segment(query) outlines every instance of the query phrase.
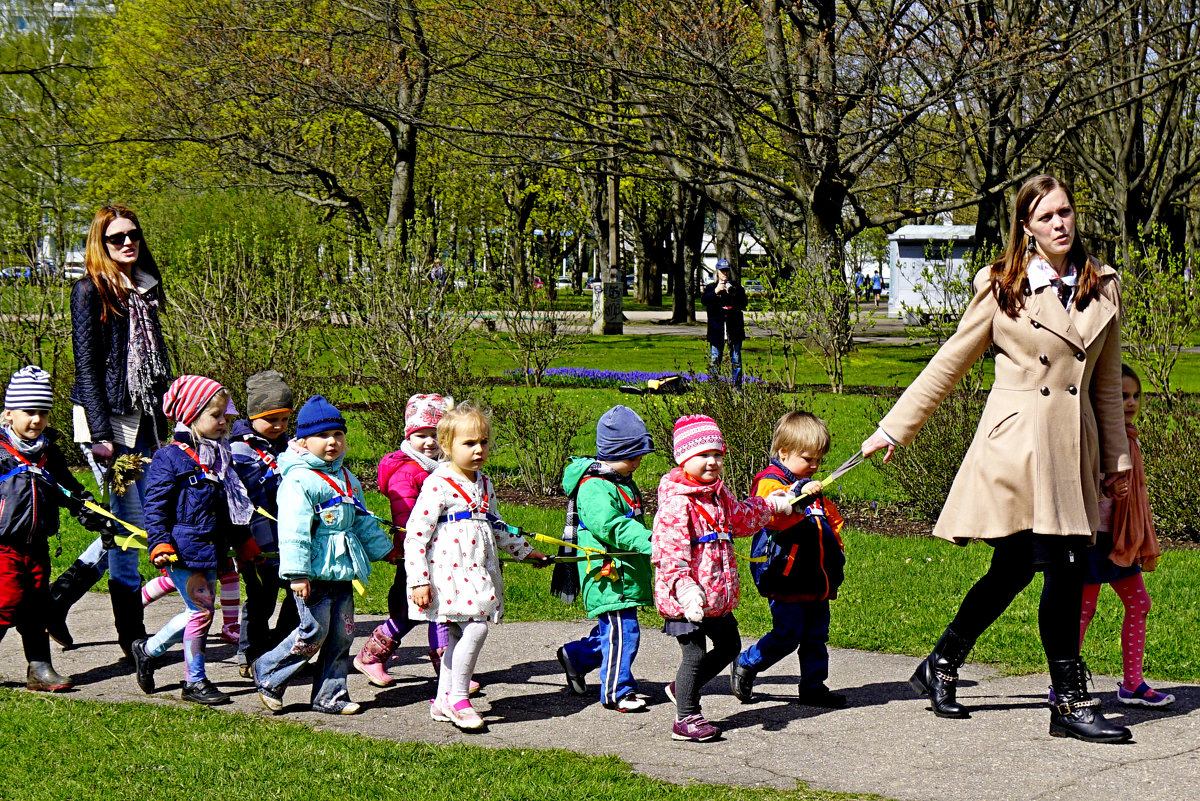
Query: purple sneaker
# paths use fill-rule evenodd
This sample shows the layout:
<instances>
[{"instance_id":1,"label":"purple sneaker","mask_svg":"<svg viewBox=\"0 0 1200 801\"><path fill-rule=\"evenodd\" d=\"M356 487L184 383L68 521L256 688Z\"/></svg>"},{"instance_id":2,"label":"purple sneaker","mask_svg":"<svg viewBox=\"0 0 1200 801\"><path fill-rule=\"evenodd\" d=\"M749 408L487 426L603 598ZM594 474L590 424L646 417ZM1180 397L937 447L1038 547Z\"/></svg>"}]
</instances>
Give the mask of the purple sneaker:
<instances>
[{"instance_id":1,"label":"purple sneaker","mask_svg":"<svg viewBox=\"0 0 1200 801\"><path fill-rule=\"evenodd\" d=\"M1133 706L1142 706L1156 708L1162 708L1171 705L1175 700L1174 695L1161 693L1149 687L1147 683L1143 681L1134 692L1129 692L1122 683L1118 685L1117 699L1121 704Z\"/></svg>"},{"instance_id":2,"label":"purple sneaker","mask_svg":"<svg viewBox=\"0 0 1200 801\"><path fill-rule=\"evenodd\" d=\"M720 730L715 726L707 721L701 714L694 714L683 719L675 721L672 730L672 739L696 742L704 742L715 738L720 734Z\"/></svg>"}]
</instances>

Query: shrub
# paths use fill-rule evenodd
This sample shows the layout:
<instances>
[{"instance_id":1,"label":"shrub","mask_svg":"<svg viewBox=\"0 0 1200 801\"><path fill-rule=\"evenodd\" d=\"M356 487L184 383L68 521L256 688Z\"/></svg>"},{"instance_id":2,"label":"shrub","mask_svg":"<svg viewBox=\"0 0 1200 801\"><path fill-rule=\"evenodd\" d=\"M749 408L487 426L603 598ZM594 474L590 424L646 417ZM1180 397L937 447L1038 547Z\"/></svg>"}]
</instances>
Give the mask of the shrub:
<instances>
[{"instance_id":1,"label":"shrub","mask_svg":"<svg viewBox=\"0 0 1200 801\"><path fill-rule=\"evenodd\" d=\"M1197 503L1195 488L1196 475L1200 475L1200 400L1195 396L1177 397L1171 409L1161 397L1145 396L1147 400L1144 411L1137 422L1143 453L1150 504L1158 534L1174 538L1200 542L1200 507Z\"/></svg>"},{"instance_id":2,"label":"shrub","mask_svg":"<svg viewBox=\"0 0 1200 801\"><path fill-rule=\"evenodd\" d=\"M528 492L541 495L562 495L561 477L568 458L573 455L572 440L589 422L588 411L562 400L551 394L535 394L523 394L496 404L493 409L493 421L502 447L510 449L517 463L517 480Z\"/></svg>"},{"instance_id":3,"label":"shrub","mask_svg":"<svg viewBox=\"0 0 1200 801\"><path fill-rule=\"evenodd\" d=\"M727 380L712 380L690 384L689 392L679 395L643 396L641 414L661 450L670 460L674 425L679 417L690 414L700 414L712 417L719 425L727 446L723 476L726 484L739 498L748 496L754 475L766 466L774 427L780 417L796 408L809 408L811 404L806 396L783 395L762 384L747 383L739 391Z\"/></svg>"}]
</instances>

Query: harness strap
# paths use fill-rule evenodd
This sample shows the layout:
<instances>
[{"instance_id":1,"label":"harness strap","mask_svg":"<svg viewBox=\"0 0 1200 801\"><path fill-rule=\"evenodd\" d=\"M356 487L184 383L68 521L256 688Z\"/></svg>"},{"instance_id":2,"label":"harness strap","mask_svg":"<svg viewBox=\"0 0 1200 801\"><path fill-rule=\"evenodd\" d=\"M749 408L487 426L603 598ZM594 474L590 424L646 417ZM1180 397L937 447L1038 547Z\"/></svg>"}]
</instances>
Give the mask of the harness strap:
<instances>
[{"instance_id":1,"label":"harness strap","mask_svg":"<svg viewBox=\"0 0 1200 801\"><path fill-rule=\"evenodd\" d=\"M701 517L711 526L712 530L708 533L697 538L695 542L699 544L716 541L727 541L732 539L732 532L727 526L722 528L712 516L699 503L692 503L693 506Z\"/></svg>"},{"instance_id":2,"label":"harness strap","mask_svg":"<svg viewBox=\"0 0 1200 801\"><path fill-rule=\"evenodd\" d=\"M25 472L29 472L35 476L39 476L54 489L61 489L54 479L44 468L49 454L44 452L36 464L32 462L6 441L0 440L0 445L19 461L18 465L0 477L0 484Z\"/></svg>"},{"instance_id":3,"label":"harness strap","mask_svg":"<svg viewBox=\"0 0 1200 801\"><path fill-rule=\"evenodd\" d=\"M271 454L247 443L260 459L268 468L259 483L264 483L277 474L277 462Z\"/></svg>"},{"instance_id":4,"label":"harness strap","mask_svg":"<svg viewBox=\"0 0 1200 801\"><path fill-rule=\"evenodd\" d=\"M194 486L201 480L208 480L218 484L221 483L220 479L208 466L203 463L194 449L182 441L176 440L173 443L187 454L197 465L203 478L198 478L197 474L193 473L187 477L187 481L190 486Z\"/></svg>"},{"instance_id":5,"label":"harness strap","mask_svg":"<svg viewBox=\"0 0 1200 801\"><path fill-rule=\"evenodd\" d=\"M597 479L607 481L613 485L626 503L630 507L624 515L625 518L631 519L643 513L642 506L638 503L625 492L620 484L606 479L601 476L585 476L579 483L580 486L590 480ZM585 530L590 530L585 524L581 516L578 517L578 528Z\"/></svg>"},{"instance_id":6,"label":"harness strap","mask_svg":"<svg viewBox=\"0 0 1200 801\"><path fill-rule=\"evenodd\" d=\"M323 472L312 468L308 468L327 483L335 492L337 496L318 505L317 510L321 511L343 503L350 503L358 510L365 514L371 514L360 499L354 495L351 478L347 468L342 467L346 485L344 490L336 481Z\"/></svg>"},{"instance_id":7,"label":"harness strap","mask_svg":"<svg viewBox=\"0 0 1200 801\"><path fill-rule=\"evenodd\" d=\"M28 459L7 441L0 440L0 444L15 458L21 463L28 467L32 467L43 468L48 458L48 453L44 452L38 462L35 464Z\"/></svg>"},{"instance_id":8,"label":"harness strap","mask_svg":"<svg viewBox=\"0 0 1200 801\"><path fill-rule=\"evenodd\" d=\"M489 495L486 490L486 480L484 485L485 489L482 503L478 504L471 500L467 492L452 479L443 475L444 479L464 501L473 512L479 512L487 514L489 505Z\"/></svg>"}]
</instances>

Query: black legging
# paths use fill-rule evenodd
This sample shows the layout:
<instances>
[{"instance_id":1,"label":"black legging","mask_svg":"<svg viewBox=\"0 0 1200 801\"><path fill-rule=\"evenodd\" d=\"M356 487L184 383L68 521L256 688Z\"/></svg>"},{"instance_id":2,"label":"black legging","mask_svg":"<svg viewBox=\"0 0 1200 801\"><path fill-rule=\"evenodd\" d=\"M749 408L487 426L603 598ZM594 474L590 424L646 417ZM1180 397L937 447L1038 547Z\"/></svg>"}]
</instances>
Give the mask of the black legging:
<instances>
[{"instance_id":1,"label":"black legging","mask_svg":"<svg viewBox=\"0 0 1200 801\"><path fill-rule=\"evenodd\" d=\"M967 593L950 627L960 637L973 642L1004 612L1016 596L1032 581L1035 571L1031 558L1028 538L1016 535L995 542L990 568ZM1073 659L1079 655L1079 634L1084 578L1084 564L1082 558L1071 562L1063 560L1044 567L1044 584L1039 607L1039 629L1044 650L1049 660Z\"/></svg>"},{"instance_id":2,"label":"black legging","mask_svg":"<svg viewBox=\"0 0 1200 801\"><path fill-rule=\"evenodd\" d=\"M701 712L699 700L701 688L727 667L740 652L741 644L737 621L731 613L720 617L706 617L699 625L698 629L677 637L682 651L682 658L675 682L675 691L678 719ZM706 639L713 641L711 649L706 649L705 644Z\"/></svg>"}]
</instances>

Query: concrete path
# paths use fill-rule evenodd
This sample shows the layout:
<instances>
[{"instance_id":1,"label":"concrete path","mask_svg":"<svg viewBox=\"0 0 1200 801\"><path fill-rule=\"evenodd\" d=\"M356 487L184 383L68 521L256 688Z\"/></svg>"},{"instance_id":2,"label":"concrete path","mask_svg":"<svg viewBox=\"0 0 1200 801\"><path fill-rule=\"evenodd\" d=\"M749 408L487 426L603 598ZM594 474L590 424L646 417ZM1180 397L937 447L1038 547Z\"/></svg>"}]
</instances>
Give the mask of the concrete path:
<instances>
[{"instance_id":1,"label":"concrete path","mask_svg":"<svg viewBox=\"0 0 1200 801\"><path fill-rule=\"evenodd\" d=\"M391 670L400 680L386 691L371 687L358 673L351 676L351 695L366 707L357 717L333 718L307 711L308 683L305 678L288 690L284 718L326 729L392 739L507 747L557 747L590 754L614 754L645 774L675 782L695 781L790 788L803 781L812 787L926 801L1069 799L1095 801L1171 801L1197 797L1200 786L1200 686L1164 685L1179 699L1169 712L1116 708L1114 678L1096 676L1095 683L1108 711L1135 730L1135 743L1118 746L1095 745L1049 737L1045 674L1005 679L978 665L964 667L961 697L975 710L971 721L937 720L908 689L906 681L916 663L914 658L834 649L830 685L852 697L850 708L833 712L800 706L790 701L796 681L791 660L760 678L755 704L741 705L729 693L725 675L710 683L703 700L706 715L724 727L724 739L706 744L678 743L668 737L673 711L662 692L678 666L677 644L658 631L645 631L635 670L652 705L646 713L625 714L604 710L593 698L569 696L554 652L562 642L586 634L587 623L509 623L492 628L476 674L485 689L475 702L489 724L485 733L469 735L429 719L427 700L434 691L423 630L409 634ZM69 623L80 647L64 653L53 645L56 667L75 676L77 689L63 697L178 704L182 671L177 648L157 675L160 691L148 699L137 689L129 667L118 664L107 595L89 594L74 609ZM231 647L212 640L208 651L213 679L236 698L224 709L267 717L249 681L237 676ZM15 631L0 646L0 669L5 686L16 687L25 667ZM170 596L147 609L148 626L157 626L180 609L178 598ZM357 622L358 646L379 619L362 615Z\"/></svg>"}]
</instances>

